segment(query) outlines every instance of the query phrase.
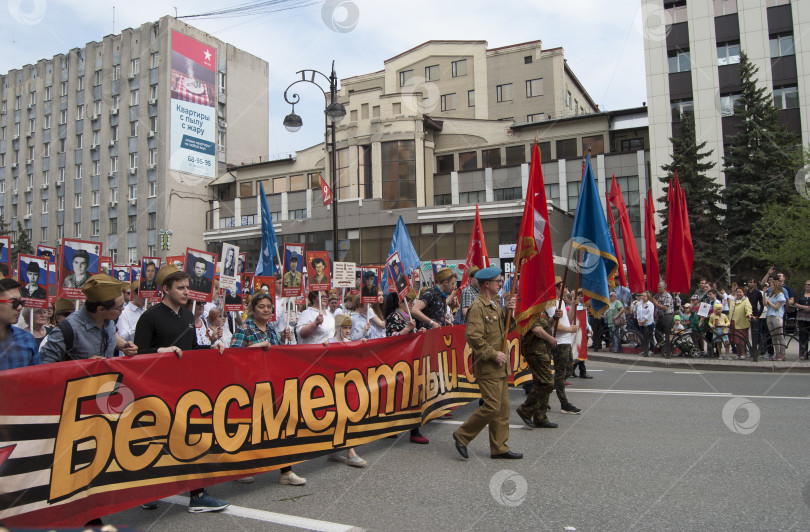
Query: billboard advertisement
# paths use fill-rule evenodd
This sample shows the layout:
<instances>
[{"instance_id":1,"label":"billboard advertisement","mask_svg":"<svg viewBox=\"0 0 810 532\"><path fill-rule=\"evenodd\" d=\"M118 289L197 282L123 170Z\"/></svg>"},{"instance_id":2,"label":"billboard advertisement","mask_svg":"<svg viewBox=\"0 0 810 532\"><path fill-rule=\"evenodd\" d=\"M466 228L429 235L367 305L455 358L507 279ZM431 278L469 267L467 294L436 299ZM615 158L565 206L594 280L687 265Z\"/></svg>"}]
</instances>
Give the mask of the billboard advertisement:
<instances>
[{"instance_id":1,"label":"billboard advertisement","mask_svg":"<svg viewBox=\"0 0 810 532\"><path fill-rule=\"evenodd\" d=\"M176 31L172 31L171 56L171 120L170 169L205 177L214 178L216 170L215 140L216 130L216 49Z\"/></svg>"}]
</instances>

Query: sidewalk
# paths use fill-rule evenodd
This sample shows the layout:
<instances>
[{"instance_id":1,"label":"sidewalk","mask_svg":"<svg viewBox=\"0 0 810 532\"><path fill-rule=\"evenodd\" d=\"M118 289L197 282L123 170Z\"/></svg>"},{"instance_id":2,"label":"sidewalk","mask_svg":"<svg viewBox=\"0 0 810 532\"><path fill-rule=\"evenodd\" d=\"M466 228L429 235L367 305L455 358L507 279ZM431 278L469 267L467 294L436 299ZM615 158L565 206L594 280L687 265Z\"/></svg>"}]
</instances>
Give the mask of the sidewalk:
<instances>
[{"instance_id":1,"label":"sidewalk","mask_svg":"<svg viewBox=\"0 0 810 532\"><path fill-rule=\"evenodd\" d=\"M758 362L753 362L750 357L744 360L720 360L716 358L689 358L677 356L667 359L659 354L644 358L640 353L633 353L639 349L623 348L623 352L614 353L608 349L598 350L588 349L588 360L664 368L688 369L714 371L743 371L777 373L789 372L794 373L810 373L810 361L798 360L798 345L788 345L785 362L774 362L760 358Z\"/></svg>"}]
</instances>

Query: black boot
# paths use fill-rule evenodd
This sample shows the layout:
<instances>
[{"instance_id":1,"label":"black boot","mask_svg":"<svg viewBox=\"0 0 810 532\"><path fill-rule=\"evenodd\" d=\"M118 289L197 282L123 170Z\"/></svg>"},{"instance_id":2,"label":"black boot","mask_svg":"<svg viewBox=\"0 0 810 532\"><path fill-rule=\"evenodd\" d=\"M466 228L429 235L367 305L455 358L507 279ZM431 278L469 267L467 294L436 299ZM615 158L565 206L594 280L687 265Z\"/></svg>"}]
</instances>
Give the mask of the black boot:
<instances>
[{"instance_id":1,"label":"black boot","mask_svg":"<svg viewBox=\"0 0 810 532\"><path fill-rule=\"evenodd\" d=\"M592 379L593 378L591 375L587 374L587 372L584 361L580 361L579 364L580 374L580 378L588 379Z\"/></svg>"}]
</instances>

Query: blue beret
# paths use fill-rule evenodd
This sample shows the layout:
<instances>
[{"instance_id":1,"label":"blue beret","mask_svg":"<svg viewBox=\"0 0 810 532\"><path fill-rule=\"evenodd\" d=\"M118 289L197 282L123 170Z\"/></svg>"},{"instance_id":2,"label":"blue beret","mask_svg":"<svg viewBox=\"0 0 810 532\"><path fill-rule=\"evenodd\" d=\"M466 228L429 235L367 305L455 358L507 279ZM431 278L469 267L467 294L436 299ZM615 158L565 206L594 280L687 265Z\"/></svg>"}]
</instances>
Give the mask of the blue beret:
<instances>
[{"instance_id":1,"label":"blue beret","mask_svg":"<svg viewBox=\"0 0 810 532\"><path fill-rule=\"evenodd\" d=\"M480 281L486 281L491 280L496 278L502 274L502 270L497 267L491 266L480 270L475 274L475 278Z\"/></svg>"}]
</instances>

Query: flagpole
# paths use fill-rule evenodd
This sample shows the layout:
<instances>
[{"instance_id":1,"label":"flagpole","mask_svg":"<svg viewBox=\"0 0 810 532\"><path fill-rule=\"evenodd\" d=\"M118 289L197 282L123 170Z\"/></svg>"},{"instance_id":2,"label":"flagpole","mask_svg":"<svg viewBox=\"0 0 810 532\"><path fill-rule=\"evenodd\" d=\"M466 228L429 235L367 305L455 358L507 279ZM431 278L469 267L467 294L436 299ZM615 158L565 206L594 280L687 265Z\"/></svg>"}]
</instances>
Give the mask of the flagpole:
<instances>
[{"instance_id":1,"label":"flagpole","mask_svg":"<svg viewBox=\"0 0 810 532\"><path fill-rule=\"evenodd\" d=\"M570 267L570 262L574 247L572 242L571 248L570 246L563 277L561 288L565 288L565 283L567 279L568 271ZM562 289L561 289L558 297L558 301L557 310L561 310L563 301L562 293ZM553 329L553 336L556 336L558 323L558 318L554 318L555 321Z\"/></svg>"},{"instance_id":2,"label":"flagpole","mask_svg":"<svg viewBox=\"0 0 810 532\"><path fill-rule=\"evenodd\" d=\"M520 259L515 267L515 271L514 275L513 280L510 287L509 300L511 301L514 296L515 291L518 280L519 272L522 261ZM508 340L508 335L511 319L512 314L511 310L507 308L507 317L504 332L503 346L501 351L505 353L506 351Z\"/></svg>"}]
</instances>

